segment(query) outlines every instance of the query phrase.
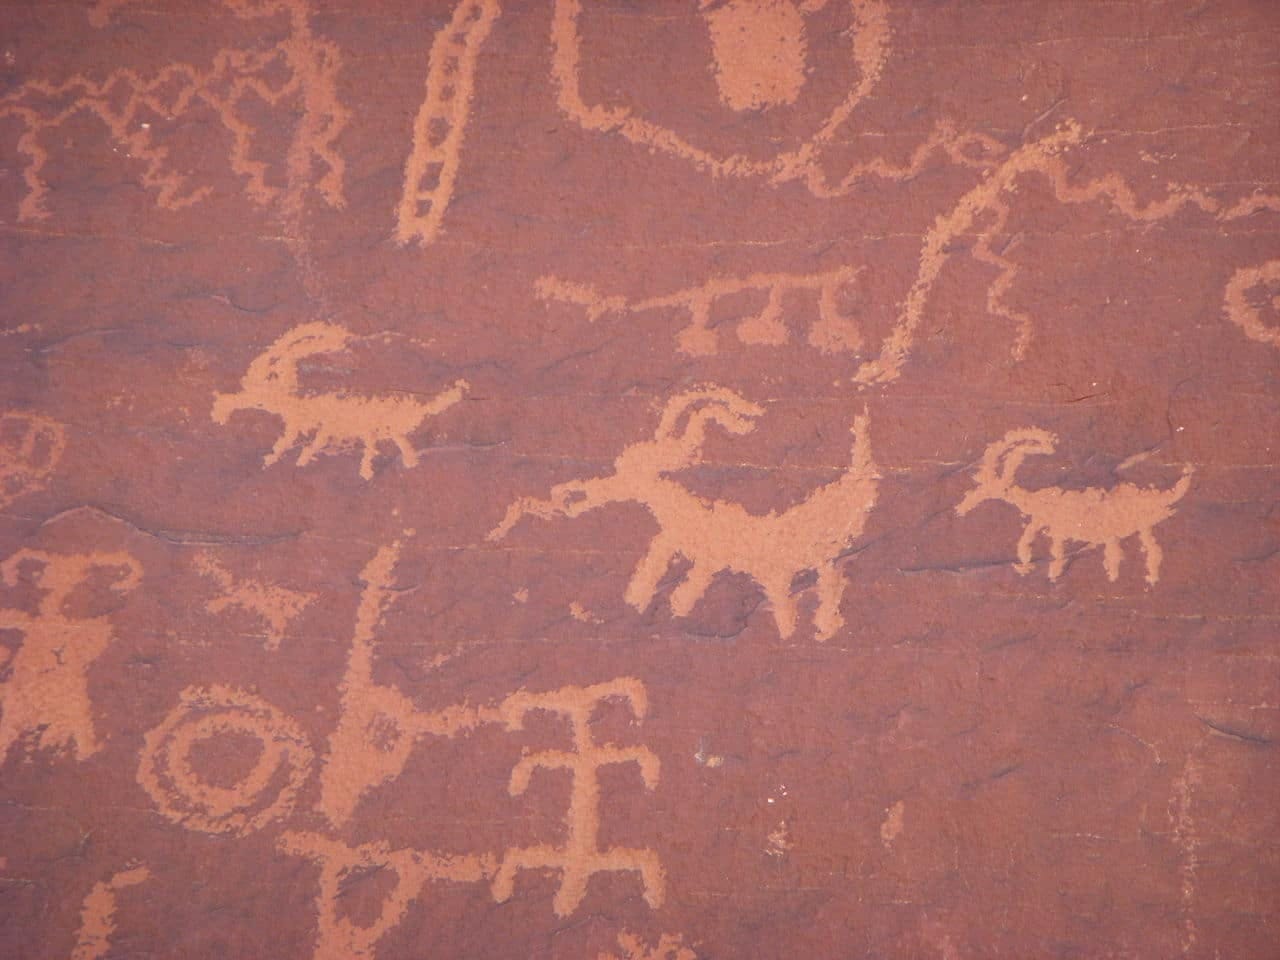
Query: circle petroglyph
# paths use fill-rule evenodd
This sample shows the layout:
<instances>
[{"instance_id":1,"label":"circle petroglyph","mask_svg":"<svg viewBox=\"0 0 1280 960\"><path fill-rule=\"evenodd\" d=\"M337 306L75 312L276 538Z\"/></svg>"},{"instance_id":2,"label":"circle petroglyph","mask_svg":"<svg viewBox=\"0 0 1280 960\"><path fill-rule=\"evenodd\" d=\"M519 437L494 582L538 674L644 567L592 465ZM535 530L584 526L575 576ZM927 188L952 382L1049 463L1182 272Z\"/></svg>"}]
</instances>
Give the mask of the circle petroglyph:
<instances>
[{"instance_id":1,"label":"circle petroglyph","mask_svg":"<svg viewBox=\"0 0 1280 960\"><path fill-rule=\"evenodd\" d=\"M1280 259L1267 262L1257 267L1241 267L1234 274L1225 289L1225 303L1228 317L1252 339L1280 347Z\"/></svg>"},{"instance_id":2,"label":"circle petroglyph","mask_svg":"<svg viewBox=\"0 0 1280 960\"><path fill-rule=\"evenodd\" d=\"M247 834L286 814L292 807L297 794L310 772L314 755L305 735L292 720L263 700L245 692L215 685L209 688L190 688L183 692L180 703L159 726L146 735L138 779L164 816L185 827L199 832ZM212 782L197 769L196 754L199 746L222 737L254 738L260 749L251 769L228 787Z\"/></svg>"}]
</instances>

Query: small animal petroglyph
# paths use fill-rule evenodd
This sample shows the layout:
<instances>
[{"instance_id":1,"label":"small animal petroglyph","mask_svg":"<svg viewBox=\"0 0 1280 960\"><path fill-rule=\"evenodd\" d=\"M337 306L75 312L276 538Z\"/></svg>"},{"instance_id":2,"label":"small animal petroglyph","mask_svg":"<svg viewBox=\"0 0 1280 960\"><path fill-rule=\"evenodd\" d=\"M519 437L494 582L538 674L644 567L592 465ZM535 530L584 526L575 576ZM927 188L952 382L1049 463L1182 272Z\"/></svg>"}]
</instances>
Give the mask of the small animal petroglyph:
<instances>
[{"instance_id":1,"label":"small animal petroglyph","mask_svg":"<svg viewBox=\"0 0 1280 960\"><path fill-rule=\"evenodd\" d=\"M44 416L22 412L0 412L0 510L7 506L19 497L43 488L57 466L65 447L65 432L62 425Z\"/></svg>"},{"instance_id":2,"label":"small animal petroglyph","mask_svg":"<svg viewBox=\"0 0 1280 960\"><path fill-rule=\"evenodd\" d=\"M264 460L264 467L276 462L295 445L304 444L296 462L303 467L319 455L354 449L362 450L360 477L372 480L377 444L387 440L396 446L406 468L418 465L418 454L407 438L427 420L459 402L470 385L461 379L427 403L410 396L365 397L343 392L312 394L301 392L298 367L307 357L344 352L355 338L345 328L325 322L310 322L287 331L250 364L237 393L216 395L211 414L216 423L225 424L236 410L259 410L279 416L284 422L282 436Z\"/></svg>"},{"instance_id":3,"label":"small animal petroglyph","mask_svg":"<svg viewBox=\"0 0 1280 960\"><path fill-rule=\"evenodd\" d=\"M717 301L740 293L764 294L766 300L759 312L737 323L737 335L743 343L755 345L782 345L791 338L783 317L783 300L788 293L812 293L817 299L817 315L810 324L808 343L825 353L857 352L863 343L856 321L841 310L838 295L857 277L858 269L843 267L813 274L756 274L743 277L716 277L701 285L658 297L629 301L624 298L602 296L591 287L551 277L540 278L536 286L538 297L582 306L592 322L609 313L631 313L670 308L687 311L690 324L677 336L680 351L697 356L717 353L718 339L712 324L712 310Z\"/></svg>"},{"instance_id":4,"label":"small animal petroglyph","mask_svg":"<svg viewBox=\"0 0 1280 960\"><path fill-rule=\"evenodd\" d=\"M836 561L862 533L876 499L879 475L871 454L866 414L855 416L852 429L855 439L848 464L839 478L813 492L806 500L781 511L753 515L736 502L706 500L670 478L670 474L700 463L707 428L712 423L738 436L751 432L764 409L726 388L708 387L679 394L668 401L652 439L635 442L618 455L611 476L564 482L553 487L546 501L525 497L512 504L500 525L489 534L490 541L504 537L526 514L541 518L572 517L612 504L635 502L647 508L660 527L626 589L625 600L641 612L652 602L659 582L677 556L693 565L670 596L670 609L678 616L687 616L718 574L728 571L748 574L763 588L781 636L791 637L797 622L797 604L790 591L796 575L816 569L818 604L814 619L818 638L830 638L843 623L840 607L846 580Z\"/></svg>"},{"instance_id":5,"label":"small animal petroglyph","mask_svg":"<svg viewBox=\"0 0 1280 960\"><path fill-rule=\"evenodd\" d=\"M218 685L207 688L190 687L182 692L180 701L161 724L145 735L137 779L164 816L192 831L246 835L289 813L299 790L310 775L314 756L306 737L296 723L256 695ZM250 738L260 744L253 767L232 785L221 785L201 775L192 765L192 753L201 742L228 735Z\"/></svg>"},{"instance_id":6,"label":"small animal petroglyph","mask_svg":"<svg viewBox=\"0 0 1280 960\"><path fill-rule=\"evenodd\" d=\"M626 747L596 743L591 730L592 715L602 701L615 697L625 700L638 721L648 712L644 687L636 680L623 679L584 688L569 687L543 694L516 693L503 702L501 709L508 730L521 730L526 714L542 710L563 716L570 724L572 750L544 751L524 755L512 771L509 787L512 796L524 795L537 769L569 771L572 777L569 808L566 818L567 836L562 845L544 844L505 851L492 882L493 898L501 903L511 897L518 870L558 870L562 877L552 905L557 917L571 916L584 899L590 877L600 872L639 872L646 902L655 910L663 903L665 875L656 852L649 849L615 847L601 849L599 842L600 822L600 793L598 770L609 765L636 763L646 789L655 789L659 775L659 759L644 746Z\"/></svg>"},{"instance_id":7,"label":"small animal petroglyph","mask_svg":"<svg viewBox=\"0 0 1280 960\"><path fill-rule=\"evenodd\" d=\"M109 616L78 618L68 616L64 608L71 594L102 569L114 574L107 587L117 594L127 594L138 586L143 572L138 562L128 553L55 554L23 548L0 564L0 581L15 587L24 564L36 563L35 585L44 592L35 616L14 609L0 609L0 629L16 629L24 635L22 645L8 663L11 673L0 686L0 760L25 737L31 737L32 745L70 751L78 761L93 755L102 747L95 734L88 688L88 670L114 639Z\"/></svg>"},{"instance_id":8,"label":"small animal petroglyph","mask_svg":"<svg viewBox=\"0 0 1280 960\"><path fill-rule=\"evenodd\" d=\"M117 903L117 894L120 890L143 883L151 877L150 870L146 866L135 865L113 875L110 879L97 883L86 897L82 909L79 934L70 960L102 960L111 949L111 940L116 928L115 916Z\"/></svg>"},{"instance_id":9,"label":"small animal petroglyph","mask_svg":"<svg viewBox=\"0 0 1280 960\"><path fill-rule=\"evenodd\" d=\"M273 34L264 24L274 18L284 25L285 35L275 42L216 50L208 66L184 62L170 63L149 76L124 66L97 80L80 74L60 82L29 80L0 98L0 117L14 117L23 128L16 149L28 159L22 174L26 190L17 215L23 221L47 218L46 200L50 190L42 175L49 158L51 133L83 115L100 121L122 154L143 164L142 185L157 192L157 204L171 211L198 203L212 192L212 185L192 186L170 158L164 135L179 120L197 119L209 110L230 140L229 166L244 181L247 197L263 205L279 200L296 215L306 192L314 188L331 207L343 205L343 163L334 146L349 117L338 101L336 79L342 63L338 46L315 36L304 0L227 1L226 6L236 18L253 22L246 31L251 38ZM258 156L262 131L257 116L264 109L297 111L298 121L285 158L284 188L273 183L274 174ZM105 2L91 10L90 23L105 27L117 2Z\"/></svg>"},{"instance_id":10,"label":"small animal petroglyph","mask_svg":"<svg viewBox=\"0 0 1280 960\"><path fill-rule=\"evenodd\" d=\"M240 609L253 614L267 626L263 644L267 650L278 650L288 624L316 598L315 594L299 592L250 580L236 579L209 555L201 555L195 561L196 569L216 583L224 594L206 603L205 609L214 615L229 609Z\"/></svg>"},{"instance_id":11,"label":"small animal petroglyph","mask_svg":"<svg viewBox=\"0 0 1280 960\"><path fill-rule=\"evenodd\" d=\"M1058 437L1040 428L1015 429L988 446L975 476L976 485L955 508L961 517L987 500L1002 500L1016 507L1028 522L1017 546L1016 570L1022 575L1031 571L1033 543L1042 532L1051 542L1050 580L1057 580L1065 568L1065 546L1072 541L1103 548L1103 566L1110 581L1118 579L1122 555L1121 541L1137 535L1145 556L1147 583L1157 583L1163 554L1152 532L1155 526L1173 515L1175 505L1188 491L1194 468L1186 464L1181 478L1171 487L1166 489L1123 483L1109 489L1095 488L1072 490L1055 487L1028 489L1015 483L1015 474L1027 456L1053 454ZM1121 469L1136 461L1132 457Z\"/></svg>"},{"instance_id":12,"label":"small animal petroglyph","mask_svg":"<svg viewBox=\"0 0 1280 960\"><path fill-rule=\"evenodd\" d=\"M1280 347L1280 258L1265 263L1257 267L1243 267L1237 270L1226 286L1225 301L1227 315L1250 339ZM1264 307L1254 304L1254 292L1260 288L1264 291L1257 299ZM1266 307L1270 311L1272 323L1265 322L1263 316Z\"/></svg>"},{"instance_id":13,"label":"small animal petroglyph","mask_svg":"<svg viewBox=\"0 0 1280 960\"><path fill-rule=\"evenodd\" d=\"M496 0L460 0L448 24L437 33L429 54L425 98L415 119L411 152L407 160L401 198L397 210L396 240L402 245L416 239L425 246L438 237L453 192L461 161L462 144L473 97L479 52L501 10Z\"/></svg>"}]
</instances>

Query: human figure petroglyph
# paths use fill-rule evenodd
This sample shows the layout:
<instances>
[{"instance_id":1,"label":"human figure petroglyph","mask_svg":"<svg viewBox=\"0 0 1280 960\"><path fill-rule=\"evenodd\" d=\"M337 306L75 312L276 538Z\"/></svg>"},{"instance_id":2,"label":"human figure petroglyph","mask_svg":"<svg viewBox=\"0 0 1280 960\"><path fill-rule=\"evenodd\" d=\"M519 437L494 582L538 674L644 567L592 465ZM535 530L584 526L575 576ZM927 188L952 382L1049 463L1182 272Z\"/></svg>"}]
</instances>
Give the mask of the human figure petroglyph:
<instances>
[{"instance_id":1,"label":"human figure petroglyph","mask_svg":"<svg viewBox=\"0 0 1280 960\"><path fill-rule=\"evenodd\" d=\"M452 197L461 162L461 150L470 111L480 50L501 10L497 0L460 0L448 24L437 33L429 54L425 98L415 119L411 152L406 163L402 194L397 210L396 240L403 245L415 239L426 246L438 237Z\"/></svg>"},{"instance_id":2,"label":"human figure petroglyph","mask_svg":"<svg viewBox=\"0 0 1280 960\"><path fill-rule=\"evenodd\" d=\"M1055 487L1029 489L1016 484L1016 472L1028 456L1053 454L1058 437L1040 428L1011 429L1003 438L990 444L975 475L976 485L955 508L962 517L986 500L1003 500L1017 508L1028 522L1017 546L1016 570L1024 575L1032 569L1032 546L1042 532L1051 542L1050 580L1057 580L1065 568L1065 546L1072 541L1103 549L1104 570L1112 582L1119 577L1123 541L1137 535L1145 556L1147 584L1153 585L1159 580L1162 552L1154 536L1153 528L1173 515L1175 505L1187 494L1194 469L1185 464L1181 478L1167 489L1123 483L1109 489L1095 488L1072 490ZM1130 458L1121 469L1137 460Z\"/></svg>"},{"instance_id":3,"label":"human figure petroglyph","mask_svg":"<svg viewBox=\"0 0 1280 960\"><path fill-rule=\"evenodd\" d=\"M217 50L207 67L191 63L172 63L148 76L125 66L97 79L80 74L62 81L30 80L0 99L0 117L14 117L23 127L16 149L27 158L23 171L26 193L19 206L19 221L47 218L48 186L42 176L51 149L43 142L49 134L81 114L97 118L127 156L143 163L142 184L156 193L159 207L172 211L200 202L210 194L212 186L193 186L186 175L173 168L162 134L171 123L204 108L210 109L233 140L228 158L232 171L244 180L247 197L260 206L279 201L285 213L295 220L306 193L313 188L332 207L343 205L343 163L335 144L347 121L349 112L338 102L336 80L341 61L338 46L318 38L311 29L309 11L303 0L225 0L233 16L265 27L273 17L283 21L284 37L271 44ZM259 105L275 110L298 109L297 127L285 158L287 185L273 185L268 164L256 158L256 143L262 132L250 116ZM90 12L90 23L105 27L116 3L104 3Z\"/></svg>"},{"instance_id":4,"label":"human figure petroglyph","mask_svg":"<svg viewBox=\"0 0 1280 960\"><path fill-rule=\"evenodd\" d=\"M752 431L763 409L725 388L709 387L676 395L668 401L652 439L637 442L622 450L610 476L564 482L553 487L547 500L525 498L515 501L488 539L502 539L526 514L542 518L573 517L612 504L634 502L646 507L660 527L626 588L625 601L641 612L653 601L659 582L677 556L686 558L692 565L669 599L672 613L686 617L719 573L729 571L748 574L763 588L781 636L790 637L797 626L797 604L790 591L794 577L808 570L817 570L815 626L819 639L830 638L843 624L840 608L846 580L837 562L862 533L876 499L880 475L871 455L867 415L856 415L852 428L855 439L848 464L838 479L814 491L806 500L781 511L753 515L738 503L700 498L667 475L699 463L708 425L713 423L739 436Z\"/></svg>"},{"instance_id":5,"label":"human figure petroglyph","mask_svg":"<svg viewBox=\"0 0 1280 960\"><path fill-rule=\"evenodd\" d=\"M417 466L418 456L408 437L428 418L437 415L460 401L470 385L461 379L426 403L411 396L360 396L345 392L303 393L299 377L299 365L308 357L345 352L356 338L342 326L319 321L298 325L282 335L251 363L236 394L216 393L211 416L216 423L226 424L234 411L259 410L276 415L284 421L282 435L263 462L269 467L296 445L303 444L296 463L304 467L318 455L356 449L361 451L360 477L371 480L378 443L388 441L395 445L406 468Z\"/></svg>"},{"instance_id":6,"label":"human figure petroglyph","mask_svg":"<svg viewBox=\"0 0 1280 960\"><path fill-rule=\"evenodd\" d=\"M790 336L783 318L784 299L789 294L811 294L817 298L817 315L810 324L808 342L826 354L843 351L857 353L863 342L855 319L840 308L839 297L855 279L859 271L849 266L827 271L809 274L763 273L739 277L717 277L697 286L666 295L629 301L621 296L603 296L589 286L548 276L538 279L535 290L540 298L583 306L591 322L611 313L634 313L669 308L687 311L690 323L677 337L680 351L701 356L718 352L718 337L712 326L712 311L718 300L742 293L764 294L766 300L759 312L738 322L737 335L744 344L781 346Z\"/></svg>"},{"instance_id":7,"label":"human figure petroglyph","mask_svg":"<svg viewBox=\"0 0 1280 960\"><path fill-rule=\"evenodd\" d=\"M1233 275L1226 287L1224 300L1228 318L1251 339L1280 347L1280 325L1276 321L1280 316L1280 275L1280 259L1266 262L1256 267L1241 267ZM1254 292L1262 288L1263 294L1258 299L1267 307L1255 306ZM1273 323L1264 322L1263 316L1266 307L1270 308Z\"/></svg>"},{"instance_id":8,"label":"human figure petroglyph","mask_svg":"<svg viewBox=\"0 0 1280 960\"><path fill-rule=\"evenodd\" d=\"M374 957L377 942L404 919L412 902L417 899L429 881L444 881L456 883L483 882L493 874L493 858L486 855L445 854L409 849L392 850L384 841L353 846L314 832L288 831L279 838L278 847L282 852L310 859L321 867L320 881L315 903L318 920L314 960L354 960ZM344 892L348 884L359 877L376 871L394 876L394 886L382 899L376 919L366 924L358 924L342 909Z\"/></svg>"},{"instance_id":9,"label":"human figure petroglyph","mask_svg":"<svg viewBox=\"0 0 1280 960\"><path fill-rule=\"evenodd\" d=\"M190 830L213 834L228 833L244 836L288 814L310 774L314 755L305 735L294 721L252 693L220 685L186 688L179 703L159 725L145 735L137 779L164 816ZM251 738L260 744L253 767L234 784L223 787L203 775L192 766L192 751L202 742L227 735Z\"/></svg>"},{"instance_id":10,"label":"human figure petroglyph","mask_svg":"<svg viewBox=\"0 0 1280 960\"><path fill-rule=\"evenodd\" d=\"M128 553L57 554L23 548L0 563L0 581L11 587L17 584L24 564L36 564L35 585L44 592L34 616L18 610L0 609L0 629L15 629L23 634L22 645L7 663L10 673L0 688L0 763L17 743L30 736L33 746L69 750L78 761L91 756L102 747L95 733L88 687L88 670L115 639L109 615L79 618L68 615L64 607L73 592L88 582L99 569L115 574L105 586L121 596L135 590L142 578L142 566Z\"/></svg>"},{"instance_id":11,"label":"human figure petroglyph","mask_svg":"<svg viewBox=\"0 0 1280 960\"><path fill-rule=\"evenodd\" d=\"M43 488L58 465L65 448L65 431L61 424L41 415L22 412L10 411L0 413L0 509L6 507L19 497Z\"/></svg>"},{"instance_id":12,"label":"human figure petroglyph","mask_svg":"<svg viewBox=\"0 0 1280 960\"><path fill-rule=\"evenodd\" d=\"M270 651L278 649L288 624L316 599L315 594L296 591L256 581L236 578L209 555L200 555L195 562L196 569L203 575L213 580L224 593L206 603L205 608L208 612L216 614L232 609L240 609L252 614L266 624L266 632L263 638L265 648Z\"/></svg>"},{"instance_id":13,"label":"human figure petroglyph","mask_svg":"<svg viewBox=\"0 0 1280 960\"><path fill-rule=\"evenodd\" d=\"M152 877L150 871L146 866L134 865L116 873L107 880L97 883L86 897L83 905L77 942L70 960L102 960L111 949L111 940L116 928L115 916L117 905L117 893L121 890L143 883Z\"/></svg>"},{"instance_id":14,"label":"human figure petroglyph","mask_svg":"<svg viewBox=\"0 0 1280 960\"><path fill-rule=\"evenodd\" d=\"M547 869L560 872L560 883L552 903L557 917L571 916L584 899L590 877L600 872L639 872L646 902L655 910L663 903L665 875L656 852L650 849L613 847L600 849L600 792L598 772L603 766L636 763L646 788L653 791L659 780L659 759L644 746L626 747L596 743L591 730L592 715L602 701L615 697L625 700L638 721L648 712L645 690L637 680L625 679L583 688L569 687L543 694L517 693L505 700L501 709L508 729L521 730L526 715L535 711L548 711L565 717L571 726L572 750L548 750L525 754L513 769L508 789L513 797L526 793L535 770L567 770L572 778L569 808L566 816L567 836L563 845L544 844L505 851L492 882L492 894L499 903L511 898L518 871Z\"/></svg>"}]
</instances>

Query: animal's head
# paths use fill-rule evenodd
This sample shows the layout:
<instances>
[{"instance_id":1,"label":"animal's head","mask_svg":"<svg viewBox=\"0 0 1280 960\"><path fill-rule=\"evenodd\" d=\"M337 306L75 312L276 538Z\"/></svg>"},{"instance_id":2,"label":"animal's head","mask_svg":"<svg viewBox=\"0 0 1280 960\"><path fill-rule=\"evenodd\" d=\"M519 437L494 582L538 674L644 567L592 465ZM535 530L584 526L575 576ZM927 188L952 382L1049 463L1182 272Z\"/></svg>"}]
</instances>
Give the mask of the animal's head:
<instances>
[{"instance_id":1,"label":"animal's head","mask_svg":"<svg viewBox=\"0 0 1280 960\"><path fill-rule=\"evenodd\" d=\"M251 362L241 382L241 390L234 394L216 394L211 416L216 423L225 423L233 411L245 409L272 409L274 398L296 395L298 386L298 363L306 357L344 351L353 337L344 327L320 321L300 325L287 331Z\"/></svg>"},{"instance_id":2,"label":"animal's head","mask_svg":"<svg viewBox=\"0 0 1280 960\"><path fill-rule=\"evenodd\" d=\"M975 486L956 507L957 514L963 516L988 499L1001 499L1012 485L1017 469L1027 456L1038 454L1050 454L1054 452L1058 438L1048 431L1036 427L1010 430L1003 438L990 444L985 451L981 462L975 473Z\"/></svg>"},{"instance_id":3,"label":"animal's head","mask_svg":"<svg viewBox=\"0 0 1280 960\"><path fill-rule=\"evenodd\" d=\"M755 429L755 419L763 415L764 409L726 388L709 386L694 389L674 396L666 404L651 442L633 445L624 452L623 458L633 451L645 458L651 469L658 471L674 470L693 465L700 459L708 424L715 423L730 434L744 435Z\"/></svg>"}]
</instances>

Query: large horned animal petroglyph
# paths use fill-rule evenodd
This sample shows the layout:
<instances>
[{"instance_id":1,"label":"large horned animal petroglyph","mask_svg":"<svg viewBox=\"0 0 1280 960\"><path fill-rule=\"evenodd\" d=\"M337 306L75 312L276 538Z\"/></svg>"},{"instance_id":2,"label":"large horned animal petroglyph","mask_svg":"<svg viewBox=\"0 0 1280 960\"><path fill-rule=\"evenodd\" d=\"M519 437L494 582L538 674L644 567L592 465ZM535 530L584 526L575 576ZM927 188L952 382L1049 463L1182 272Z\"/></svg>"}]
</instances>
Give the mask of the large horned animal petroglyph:
<instances>
[{"instance_id":1,"label":"large horned animal petroglyph","mask_svg":"<svg viewBox=\"0 0 1280 960\"><path fill-rule=\"evenodd\" d=\"M564 482L553 487L547 500L524 498L513 503L489 540L501 539L523 516L572 517L612 504L631 502L645 506L660 527L626 589L625 600L638 610L644 610L654 598L659 582L677 556L692 563L684 579L671 593L670 608L677 616L687 616L718 574L729 571L748 574L764 589L780 633L786 638L796 630L798 605L790 593L794 577L810 569L817 571L815 624L818 638L830 638L843 623L840 607L846 581L836 561L862 533L877 496L879 474L871 454L866 414L855 416L852 429L855 439L848 464L839 478L815 491L804 501L781 511L754 515L735 502L709 500L694 494L668 475L700 462L707 429L713 423L736 435L749 433L764 409L725 388L710 387L679 394L668 401L653 437L630 445L616 458L611 476Z\"/></svg>"},{"instance_id":2,"label":"large horned animal petroglyph","mask_svg":"<svg viewBox=\"0 0 1280 960\"><path fill-rule=\"evenodd\" d=\"M1158 582L1162 555L1152 529L1173 514L1175 505L1189 489L1193 468L1185 465L1182 477L1171 488L1163 489L1123 483L1111 489L1091 488L1072 490L1054 487L1031 489L1017 485L1015 475L1027 456L1053 454L1058 437L1041 428L1014 429L988 446L975 476L976 485L955 508L962 517L986 500L1002 500L1016 507L1028 522L1017 546L1017 571L1024 575L1031 570L1033 543L1042 532L1051 540L1050 580L1057 580L1065 568L1065 547L1071 540L1104 549L1103 566L1110 581L1118 579L1122 554L1121 541L1137 535L1146 559L1146 580L1150 585Z\"/></svg>"},{"instance_id":3,"label":"large horned animal petroglyph","mask_svg":"<svg viewBox=\"0 0 1280 960\"><path fill-rule=\"evenodd\" d=\"M353 449L362 450L360 476L368 481L373 475L373 462L379 442L388 441L396 446L406 468L418 465L417 453L408 438L428 417L435 416L460 401L469 385L461 379L426 403L412 397L370 397L341 392L310 394L301 391L298 366L308 357L345 351L355 338L345 328L325 322L311 322L287 331L251 363L236 394L217 394L211 411L214 422L225 424L236 410L261 410L278 416L284 421L283 434L263 462L268 467L296 444L304 444L296 462L304 467L318 455Z\"/></svg>"}]
</instances>

